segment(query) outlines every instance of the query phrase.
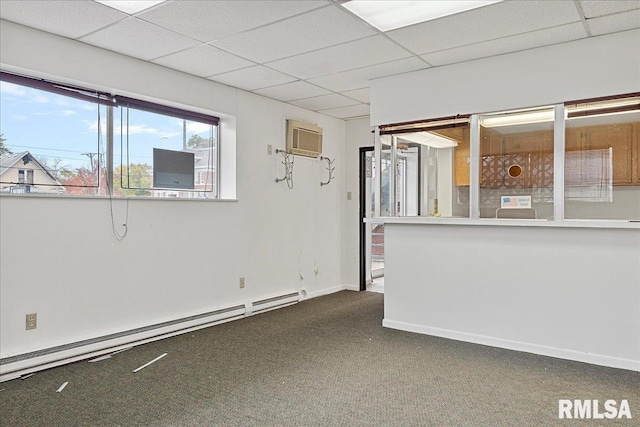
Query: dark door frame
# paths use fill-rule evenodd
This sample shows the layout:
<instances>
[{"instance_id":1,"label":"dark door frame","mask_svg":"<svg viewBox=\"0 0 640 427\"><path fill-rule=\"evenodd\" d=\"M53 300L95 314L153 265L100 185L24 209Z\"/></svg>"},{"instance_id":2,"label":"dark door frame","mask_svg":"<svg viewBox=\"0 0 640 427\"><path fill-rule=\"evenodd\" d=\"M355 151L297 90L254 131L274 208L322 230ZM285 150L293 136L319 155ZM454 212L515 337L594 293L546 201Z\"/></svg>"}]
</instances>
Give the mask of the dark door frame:
<instances>
[{"instance_id":1,"label":"dark door frame","mask_svg":"<svg viewBox=\"0 0 640 427\"><path fill-rule=\"evenodd\" d=\"M359 291L366 291L366 227L369 225L364 222L366 211L366 186L365 182L366 178L366 153L370 151L374 151L374 147L360 147L359 150L359 227L359 236L360 250L359 250L360 282Z\"/></svg>"}]
</instances>

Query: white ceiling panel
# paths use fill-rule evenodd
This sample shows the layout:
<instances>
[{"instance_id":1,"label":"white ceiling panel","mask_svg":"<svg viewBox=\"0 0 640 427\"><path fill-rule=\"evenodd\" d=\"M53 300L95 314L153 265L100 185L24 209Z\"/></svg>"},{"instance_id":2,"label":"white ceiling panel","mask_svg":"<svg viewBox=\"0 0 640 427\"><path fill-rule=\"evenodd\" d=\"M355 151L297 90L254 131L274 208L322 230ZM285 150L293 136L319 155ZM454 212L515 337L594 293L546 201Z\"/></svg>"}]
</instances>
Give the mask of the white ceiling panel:
<instances>
[{"instance_id":1,"label":"white ceiling panel","mask_svg":"<svg viewBox=\"0 0 640 427\"><path fill-rule=\"evenodd\" d=\"M222 1L218 0L214 1L181 0L166 3L148 11L142 13L136 16L147 21L204 42L211 42L225 36L261 26L330 4L327 0L310 0L306 1L294 0L289 1L285 0L254 1L248 0Z\"/></svg>"},{"instance_id":2,"label":"white ceiling panel","mask_svg":"<svg viewBox=\"0 0 640 427\"><path fill-rule=\"evenodd\" d=\"M588 19L587 24L591 31L592 35L596 36L614 32L640 28L640 10L635 10L597 18Z\"/></svg>"},{"instance_id":3,"label":"white ceiling panel","mask_svg":"<svg viewBox=\"0 0 640 427\"><path fill-rule=\"evenodd\" d=\"M189 49L154 60L153 62L188 73L203 77L207 77L213 75L248 67L256 64L228 53L207 45L200 45L193 48Z\"/></svg>"},{"instance_id":4,"label":"white ceiling panel","mask_svg":"<svg viewBox=\"0 0 640 427\"><path fill-rule=\"evenodd\" d=\"M579 22L581 18L573 1L523 1L506 1L454 15L388 32L390 37L417 54L423 54L466 45L472 43L486 41L574 22Z\"/></svg>"},{"instance_id":5,"label":"white ceiling panel","mask_svg":"<svg viewBox=\"0 0 640 427\"><path fill-rule=\"evenodd\" d=\"M550 29L531 32L480 43L473 44L423 55L422 56L426 61L435 66L443 65L502 54L512 52L516 49L522 50L574 40L586 37L586 33L582 22L556 27Z\"/></svg>"},{"instance_id":6,"label":"white ceiling panel","mask_svg":"<svg viewBox=\"0 0 640 427\"><path fill-rule=\"evenodd\" d=\"M254 61L262 63L275 60L369 36L377 34L372 28L361 21L353 17L337 6L329 6L323 8L256 29L233 35L211 44L217 47Z\"/></svg>"},{"instance_id":7,"label":"white ceiling panel","mask_svg":"<svg viewBox=\"0 0 640 427\"><path fill-rule=\"evenodd\" d=\"M340 92L350 90L368 88L370 79L383 77L422 69L430 67L425 62L415 57L412 57L348 71L310 79L309 82L336 92Z\"/></svg>"},{"instance_id":8,"label":"white ceiling panel","mask_svg":"<svg viewBox=\"0 0 640 427\"><path fill-rule=\"evenodd\" d=\"M1 0L0 5L0 18L70 38L77 38L130 16L124 13L90 0L52 1L29 1Z\"/></svg>"},{"instance_id":9,"label":"white ceiling panel","mask_svg":"<svg viewBox=\"0 0 640 427\"><path fill-rule=\"evenodd\" d=\"M630 1L626 0L611 0L607 1L599 0L584 0L580 1L584 14L586 18L592 18L636 9L640 9L640 0L634 0Z\"/></svg>"},{"instance_id":10,"label":"white ceiling panel","mask_svg":"<svg viewBox=\"0 0 640 427\"><path fill-rule=\"evenodd\" d=\"M294 82L257 90L255 92L261 95L286 102L306 98L329 94L331 92L327 90L303 81L296 81Z\"/></svg>"},{"instance_id":11,"label":"white ceiling panel","mask_svg":"<svg viewBox=\"0 0 640 427\"><path fill-rule=\"evenodd\" d=\"M130 17L114 25L81 38L80 41L137 58L149 60L198 45L196 41L141 20L134 17Z\"/></svg>"},{"instance_id":12,"label":"white ceiling panel","mask_svg":"<svg viewBox=\"0 0 640 427\"><path fill-rule=\"evenodd\" d=\"M291 104L315 111L319 110L330 109L358 104L360 102L357 101L338 94L330 94L316 97L292 101Z\"/></svg>"},{"instance_id":13,"label":"white ceiling panel","mask_svg":"<svg viewBox=\"0 0 640 427\"><path fill-rule=\"evenodd\" d=\"M306 79L372 65L408 57L411 55L383 36L378 35L323 49L269 63L266 64L273 68L302 79Z\"/></svg>"},{"instance_id":14,"label":"white ceiling panel","mask_svg":"<svg viewBox=\"0 0 640 427\"><path fill-rule=\"evenodd\" d=\"M210 77L209 79L220 83L250 91L283 84L297 80L295 78L263 66L255 66L221 74Z\"/></svg>"},{"instance_id":15,"label":"white ceiling panel","mask_svg":"<svg viewBox=\"0 0 640 427\"><path fill-rule=\"evenodd\" d=\"M467 61L633 29L640 28L640 0L507 0L484 7L383 33L340 6L341 0L170 0L131 15L116 10L92 0L0 0L0 22L6 26L10 21L61 36L70 38L244 90L343 119L369 115L369 80Z\"/></svg>"},{"instance_id":16,"label":"white ceiling panel","mask_svg":"<svg viewBox=\"0 0 640 427\"><path fill-rule=\"evenodd\" d=\"M370 103L369 89L367 88L362 88L364 89L359 89L355 90L342 92L343 95L364 103Z\"/></svg>"},{"instance_id":17,"label":"white ceiling panel","mask_svg":"<svg viewBox=\"0 0 640 427\"><path fill-rule=\"evenodd\" d=\"M356 118L359 117L369 116L370 112L369 105L363 104L356 105L332 109L322 110L318 112L330 116L342 119Z\"/></svg>"}]
</instances>

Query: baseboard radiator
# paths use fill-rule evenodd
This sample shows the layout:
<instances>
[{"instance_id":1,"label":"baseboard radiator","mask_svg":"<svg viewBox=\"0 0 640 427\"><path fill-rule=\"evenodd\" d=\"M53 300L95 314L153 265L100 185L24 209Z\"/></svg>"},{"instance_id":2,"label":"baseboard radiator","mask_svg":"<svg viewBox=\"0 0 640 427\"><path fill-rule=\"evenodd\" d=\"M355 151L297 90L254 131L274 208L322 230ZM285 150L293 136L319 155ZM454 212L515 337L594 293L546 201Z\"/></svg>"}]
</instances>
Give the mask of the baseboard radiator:
<instances>
[{"instance_id":1,"label":"baseboard radiator","mask_svg":"<svg viewBox=\"0 0 640 427\"><path fill-rule=\"evenodd\" d=\"M256 314L280 308L294 304L300 301L300 292L294 292L288 294L282 295L253 302L252 302L250 307L247 307L247 314Z\"/></svg>"},{"instance_id":2,"label":"baseboard radiator","mask_svg":"<svg viewBox=\"0 0 640 427\"><path fill-rule=\"evenodd\" d=\"M301 297L298 291L243 304L222 308L217 310L134 329L44 349L0 359L0 382L17 378L31 373L82 360L91 359L147 343L227 322L294 304L300 301Z\"/></svg>"}]
</instances>

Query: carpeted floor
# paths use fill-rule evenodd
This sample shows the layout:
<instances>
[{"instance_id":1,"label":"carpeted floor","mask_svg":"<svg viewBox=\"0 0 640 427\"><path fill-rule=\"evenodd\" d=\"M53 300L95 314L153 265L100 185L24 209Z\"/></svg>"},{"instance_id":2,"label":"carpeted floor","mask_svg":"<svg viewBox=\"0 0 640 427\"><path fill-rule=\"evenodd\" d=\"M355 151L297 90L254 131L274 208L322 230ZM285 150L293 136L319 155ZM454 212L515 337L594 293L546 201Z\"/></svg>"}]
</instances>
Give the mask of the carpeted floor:
<instances>
[{"instance_id":1,"label":"carpeted floor","mask_svg":"<svg viewBox=\"0 0 640 427\"><path fill-rule=\"evenodd\" d=\"M344 291L281 309L134 348L97 363L80 362L38 373L26 379L0 383L0 426L376 426L553 426L557 425L640 426L640 373L585 364L382 328L384 294ZM628 400L633 420L558 420L558 399ZM164 353L168 355L135 374L131 371ZM55 392L65 382L69 382L62 392Z\"/></svg>"}]
</instances>

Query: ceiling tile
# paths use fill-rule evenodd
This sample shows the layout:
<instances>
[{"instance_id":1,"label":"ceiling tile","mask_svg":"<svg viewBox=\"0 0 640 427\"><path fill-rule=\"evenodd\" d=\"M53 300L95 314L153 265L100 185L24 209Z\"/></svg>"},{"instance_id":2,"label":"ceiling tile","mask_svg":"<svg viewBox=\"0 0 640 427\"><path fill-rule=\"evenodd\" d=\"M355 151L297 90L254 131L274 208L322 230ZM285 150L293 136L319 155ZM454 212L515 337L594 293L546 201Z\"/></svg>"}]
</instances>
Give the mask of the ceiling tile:
<instances>
[{"instance_id":1,"label":"ceiling tile","mask_svg":"<svg viewBox=\"0 0 640 427\"><path fill-rule=\"evenodd\" d=\"M378 35L327 48L272 62L266 63L270 67L302 79L306 79L390 61L409 57L410 54L382 35Z\"/></svg>"},{"instance_id":2,"label":"ceiling tile","mask_svg":"<svg viewBox=\"0 0 640 427\"><path fill-rule=\"evenodd\" d=\"M517 34L580 21L581 18L573 1L522 1L506 1L480 8L392 31L387 33L390 37L417 54L423 54L505 37Z\"/></svg>"},{"instance_id":3,"label":"ceiling tile","mask_svg":"<svg viewBox=\"0 0 640 427\"><path fill-rule=\"evenodd\" d=\"M308 98L323 95L329 94L330 91L308 83L304 81L296 81L294 82L257 90L254 92L261 95L286 102L298 99Z\"/></svg>"},{"instance_id":4,"label":"ceiling tile","mask_svg":"<svg viewBox=\"0 0 640 427\"><path fill-rule=\"evenodd\" d=\"M597 18L587 19L587 24L593 36L601 35L613 32L617 32L631 29L640 28L640 10L633 10L635 11L626 12Z\"/></svg>"},{"instance_id":5,"label":"ceiling tile","mask_svg":"<svg viewBox=\"0 0 640 427\"><path fill-rule=\"evenodd\" d=\"M640 9L640 1L636 0L628 1L618 0L614 1L592 0L580 1L585 17L586 18L592 18L636 9Z\"/></svg>"},{"instance_id":6,"label":"ceiling tile","mask_svg":"<svg viewBox=\"0 0 640 427\"><path fill-rule=\"evenodd\" d=\"M369 105L363 104L356 105L331 109L323 110L319 111L320 113L334 117L342 119L346 119L360 117L369 116L370 112Z\"/></svg>"},{"instance_id":7,"label":"ceiling tile","mask_svg":"<svg viewBox=\"0 0 640 427\"><path fill-rule=\"evenodd\" d=\"M165 56L155 60L153 62L188 73L196 75L201 77L205 77L255 65L256 64L207 45L200 45L193 48Z\"/></svg>"},{"instance_id":8,"label":"ceiling tile","mask_svg":"<svg viewBox=\"0 0 640 427\"><path fill-rule=\"evenodd\" d=\"M426 63L415 57L412 57L380 64L316 78L310 79L309 82L333 91L338 92L357 89L368 88L370 79L383 77L391 75L423 69L429 67Z\"/></svg>"},{"instance_id":9,"label":"ceiling tile","mask_svg":"<svg viewBox=\"0 0 640 427\"><path fill-rule=\"evenodd\" d=\"M364 103L370 103L370 101L369 88L362 88L364 89L359 89L355 90L342 92L343 95Z\"/></svg>"},{"instance_id":10,"label":"ceiling tile","mask_svg":"<svg viewBox=\"0 0 640 427\"><path fill-rule=\"evenodd\" d=\"M129 16L124 13L90 0L52 1L18 1L2 0L0 4L0 18L69 38L77 38L116 22Z\"/></svg>"},{"instance_id":11,"label":"ceiling tile","mask_svg":"<svg viewBox=\"0 0 640 427\"><path fill-rule=\"evenodd\" d=\"M254 66L238 70L209 77L209 79L220 83L250 91L283 84L297 80L295 78L286 75L279 72L263 66Z\"/></svg>"},{"instance_id":12,"label":"ceiling tile","mask_svg":"<svg viewBox=\"0 0 640 427\"><path fill-rule=\"evenodd\" d=\"M577 23L556 27L549 29L531 32L480 43L473 44L423 55L422 56L426 61L435 66L443 65L512 52L569 41L576 40L587 36L583 23Z\"/></svg>"},{"instance_id":13,"label":"ceiling tile","mask_svg":"<svg viewBox=\"0 0 640 427\"><path fill-rule=\"evenodd\" d=\"M282 0L257 1L253 0L217 1L204 1L182 0L166 3L136 16L140 18L204 42L210 42L229 35L270 23L330 4L327 0L290 1Z\"/></svg>"},{"instance_id":14,"label":"ceiling tile","mask_svg":"<svg viewBox=\"0 0 640 427\"><path fill-rule=\"evenodd\" d=\"M83 42L145 60L149 60L195 46L199 42L140 20L134 17L130 17L112 26L98 31L80 39Z\"/></svg>"},{"instance_id":15,"label":"ceiling tile","mask_svg":"<svg viewBox=\"0 0 640 427\"><path fill-rule=\"evenodd\" d=\"M358 101L348 98L338 94L330 94L321 96L293 101L291 103L300 107L316 111L319 110L330 109L358 104Z\"/></svg>"},{"instance_id":16,"label":"ceiling tile","mask_svg":"<svg viewBox=\"0 0 640 427\"><path fill-rule=\"evenodd\" d=\"M330 6L316 10L263 27L227 37L211 44L226 51L260 63L276 60L361 38L377 34L373 29L359 20L353 17L337 6Z\"/></svg>"}]
</instances>

